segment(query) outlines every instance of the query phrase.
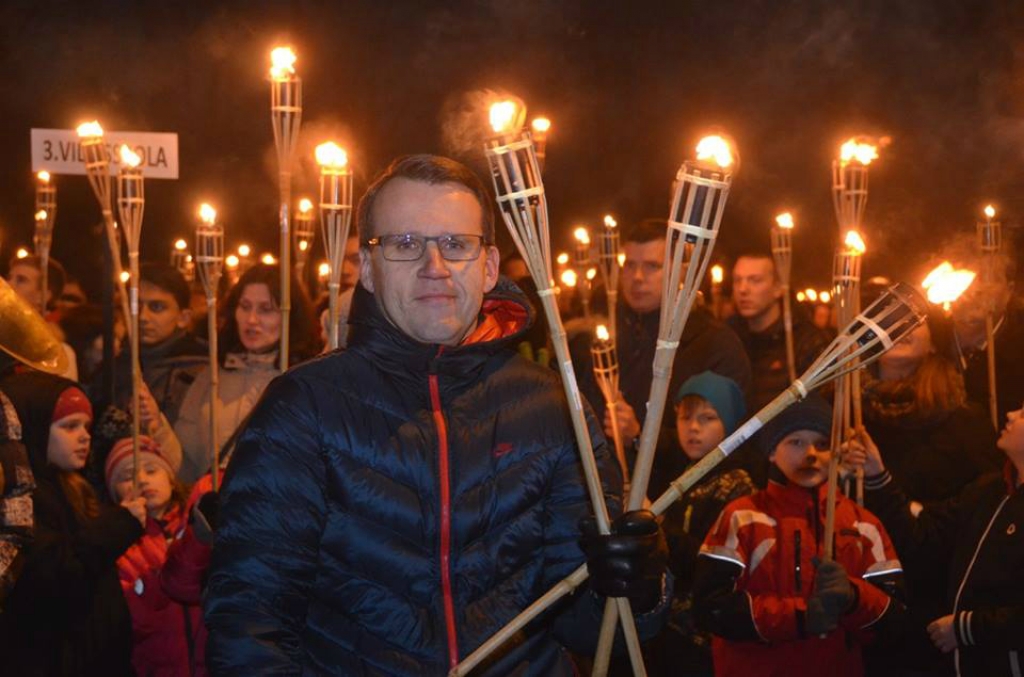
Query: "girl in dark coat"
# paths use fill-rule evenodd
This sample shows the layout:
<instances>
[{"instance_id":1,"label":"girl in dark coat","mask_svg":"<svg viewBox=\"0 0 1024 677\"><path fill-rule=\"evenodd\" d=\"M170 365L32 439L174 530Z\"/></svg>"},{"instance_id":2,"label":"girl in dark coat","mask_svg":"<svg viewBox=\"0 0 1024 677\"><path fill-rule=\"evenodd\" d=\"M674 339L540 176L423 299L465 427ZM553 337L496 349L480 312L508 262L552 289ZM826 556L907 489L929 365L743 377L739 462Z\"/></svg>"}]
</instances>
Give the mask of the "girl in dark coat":
<instances>
[{"instance_id":1,"label":"girl in dark coat","mask_svg":"<svg viewBox=\"0 0 1024 677\"><path fill-rule=\"evenodd\" d=\"M40 373L25 373L7 377L0 386L14 404L23 427L23 437L37 485L33 497L36 536L25 554L25 564L0 621L0 650L5 674L24 676L85 675L131 675L131 626L114 562L143 532L145 499L125 499L119 507L101 508L91 487L78 471L85 465L90 449L91 403L73 382Z\"/></svg>"}]
</instances>

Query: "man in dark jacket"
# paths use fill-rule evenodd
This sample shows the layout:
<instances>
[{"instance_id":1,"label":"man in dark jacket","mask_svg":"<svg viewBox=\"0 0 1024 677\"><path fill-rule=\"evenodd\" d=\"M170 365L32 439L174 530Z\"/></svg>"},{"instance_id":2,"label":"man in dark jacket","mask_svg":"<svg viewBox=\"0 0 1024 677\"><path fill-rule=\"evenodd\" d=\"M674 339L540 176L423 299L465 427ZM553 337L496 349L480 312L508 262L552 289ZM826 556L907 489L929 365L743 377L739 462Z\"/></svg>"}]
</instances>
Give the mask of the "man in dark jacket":
<instances>
[{"instance_id":1,"label":"man in dark jacket","mask_svg":"<svg viewBox=\"0 0 1024 677\"><path fill-rule=\"evenodd\" d=\"M772 257L766 253L754 252L738 256L733 269L733 297L737 314L730 319L730 325L736 332L745 347L752 368L753 382L749 398L750 409L756 412L789 386L785 333L781 303L783 288L776 274ZM793 322L795 365L797 377L804 372L831 341L830 332L818 328L795 312Z\"/></svg>"},{"instance_id":2,"label":"man in dark jacket","mask_svg":"<svg viewBox=\"0 0 1024 677\"><path fill-rule=\"evenodd\" d=\"M493 218L484 189L471 171L455 162L431 156L411 156L396 161L366 192L357 214L361 241L360 285L354 295L349 348L296 368L272 382L241 436L225 478L206 601L207 663L214 674L293 673L355 675L442 675L549 588L586 561L577 543L579 521L591 513L564 395L555 373L525 360L512 350L530 321L525 300L512 288L498 284L498 256L493 244ZM615 576L639 612L666 608L660 535L651 513L630 513L646 527L637 536L619 534L586 543L593 584L517 634L478 674L556 676L573 674L563 644L579 648L595 639L603 599L593 593ZM617 502L620 486L599 431L591 426L609 504ZM612 540L630 552L621 575L606 574Z\"/></svg>"}]
</instances>

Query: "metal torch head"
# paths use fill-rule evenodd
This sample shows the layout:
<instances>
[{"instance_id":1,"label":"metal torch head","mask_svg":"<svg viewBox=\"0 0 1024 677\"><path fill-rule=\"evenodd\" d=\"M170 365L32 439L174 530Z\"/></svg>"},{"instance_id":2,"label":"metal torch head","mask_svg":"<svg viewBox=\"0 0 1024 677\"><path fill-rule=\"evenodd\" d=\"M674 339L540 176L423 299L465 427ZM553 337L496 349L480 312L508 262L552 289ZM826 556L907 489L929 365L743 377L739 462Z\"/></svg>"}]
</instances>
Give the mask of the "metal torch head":
<instances>
[{"instance_id":1,"label":"metal torch head","mask_svg":"<svg viewBox=\"0 0 1024 677\"><path fill-rule=\"evenodd\" d=\"M998 253L1001 249L1001 223L991 219L977 222L977 238L979 250L984 254L991 254Z\"/></svg>"},{"instance_id":2,"label":"metal torch head","mask_svg":"<svg viewBox=\"0 0 1024 677\"><path fill-rule=\"evenodd\" d=\"M194 265L198 270L207 298L212 298L216 297L219 281L222 273L224 260L224 233L223 226L213 221L200 221L195 230L196 243L195 254L193 259Z\"/></svg>"}]
</instances>

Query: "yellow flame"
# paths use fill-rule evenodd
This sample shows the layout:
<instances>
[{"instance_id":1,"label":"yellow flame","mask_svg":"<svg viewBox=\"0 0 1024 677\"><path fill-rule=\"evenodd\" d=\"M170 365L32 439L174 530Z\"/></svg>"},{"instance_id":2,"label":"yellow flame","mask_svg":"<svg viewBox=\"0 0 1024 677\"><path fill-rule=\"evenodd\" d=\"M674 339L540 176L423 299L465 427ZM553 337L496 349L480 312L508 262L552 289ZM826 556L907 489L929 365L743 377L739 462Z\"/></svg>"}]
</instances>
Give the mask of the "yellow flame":
<instances>
[{"instance_id":1,"label":"yellow flame","mask_svg":"<svg viewBox=\"0 0 1024 677\"><path fill-rule=\"evenodd\" d=\"M230 269L237 268L240 262L239 257L233 254L229 254L225 259L225 265Z\"/></svg>"},{"instance_id":2,"label":"yellow flame","mask_svg":"<svg viewBox=\"0 0 1024 677\"><path fill-rule=\"evenodd\" d=\"M518 108L515 102L510 100L505 100L492 104L489 110L489 118L491 126L495 133L504 133L511 132L516 120L518 112Z\"/></svg>"},{"instance_id":3,"label":"yellow flame","mask_svg":"<svg viewBox=\"0 0 1024 677\"><path fill-rule=\"evenodd\" d=\"M806 294L802 291L798 291L796 295L796 298L798 302L804 302L806 299Z\"/></svg>"},{"instance_id":4,"label":"yellow flame","mask_svg":"<svg viewBox=\"0 0 1024 677\"><path fill-rule=\"evenodd\" d=\"M987 205L984 209L984 214L990 219L994 218L996 211L992 205Z\"/></svg>"},{"instance_id":5,"label":"yellow flame","mask_svg":"<svg viewBox=\"0 0 1024 677\"><path fill-rule=\"evenodd\" d=\"M860 234L855 229L847 232L844 241L845 244L849 253L859 255L863 255L866 250L866 245Z\"/></svg>"},{"instance_id":6,"label":"yellow flame","mask_svg":"<svg viewBox=\"0 0 1024 677\"><path fill-rule=\"evenodd\" d=\"M597 269L595 268L591 268L587 270L586 275L586 279L588 280L594 280L597 274Z\"/></svg>"},{"instance_id":7,"label":"yellow flame","mask_svg":"<svg viewBox=\"0 0 1024 677\"><path fill-rule=\"evenodd\" d=\"M321 262L318 267L318 276L322 278L329 276L330 272L330 265L326 262Z\"/></svg>"},{"instance_id":8,"label":"yellow flame","mask_svg":"<svg viewBox=\"0 0 1024 677\"><path fill-rule=\"evenodd\" d=\"M699 142L696 150L698 160L704 160L711 159L723 169L728 167L733 164L734 158L729 144L727 140L721 136L716 135L713 135L702 138Z\"/></svg>"},{"instance_id":9,"label":"yellow flame","mask_svg":"<svg viewBox=\"0 0 1024 677\"><path fill-rule=\"evenodd\" d=\"M556 260L557 264L564 266L568 264L569 258L569 254L564 252L557 254Z\"/></svg>"},{"instance_id":10,"label":"yellow flame","mask_svg":"<svg viewBox=\"0 0 1024 677\"><path fill-rule=\"evenodd\" d=\"M174 248L179 251L184 251L187 247L187 243L185 239L179 238L174 242Z\"/></svg>"},{"instance_id":11,"label":"yellow flame","mask_svg":"<svg viewBox=\"0 0 1024 677\"><path fill-rule=\"evenodd\" d=\"M122 283L127 283L130 278L130 273L127 271L122 271L120 274L120 279Z\"/></svg>"},{"instance_id":12,"label":"yellow flame","mask_svg":"<svg viewBox=\"0 0 1024 677\"><path fill-rule=\"evenodd\" d=\"M585 227L577 227L574 231L574 239L581 244L586 245L590 245L590 237L588 232Z\"/></svg>"},{"instance_id":13,"label":"yellow flame","mask_svg":"<svg viewBox=\"0 0 1024 677\"><path fill-rule=\"evenodd\" d=\"M284 80L295 74L295 70L294 65L297 59L296 55L290 47L277 47L270 52L271 64L270 77L276 80Z\"/></svg>"},{"instance_id":14,"label":"yellow flame","mask_svg":"<svg viewBox=\"0 0 1024 677\"><path fill-rule=\"evenodd\" d=\"M607 228L613 228L617 227L617 222L611 214L609 214L604 216L604 223Z\"/></svg>"},{"instance_id":15,"label":"yellow flame","mask_svg":"<svg viewBox=\"0 0 1024 677\"><path fill-rule=\"evenodd\" d=\"M122 144L119 148L119 155L122 164L130 168L135 168L139 166L141 162L141 157L136 153L126 144Z\"/></svg>"},{"instance_id":16,"label":"yellow flame","mask_svg":"<svg viewBox=\"0 0 1024 677\"><path fill-rule=\"evenodd\" d=\"M606 326L602 324L597 325L595 333L598 340L603 341L610 341L610 334Z\"/></svg>"},{"instance_id":17,"label":"yellow flame","mask_svg":"<svg viewBox=\"0 0 1024 677\"><path fill-rule=\"evenodd\" d=\"M776 216L775 220L777 224L780 228L793 229L795 224L791 212L785 212Z\"/></svg>"},{"instance_id":18,"label":"yellow flame","mask_svg":"<svg viewBox=\"0 0 1024 677\"><path fill-rule=\"evenodd\" d=\"M298 208L300 213L305 214L309 212L313 209L313 204L311 200L307 198L302 198L299 202Z\"/></svg>"},{"instance_id":19,"label":"yellow flame","mask_svg":"<svg viewBox=\"0 0 1024 677\"><path fill-rule=\"evenodd\" d=\"M828 303L831 299L831 294L827 291L822 291L819 295L819 300L823 303Z\"/></svg>"},{"instance_id":20,"label":"yellow flame","mask_svg":"<svg viewBox=\"0 0 1024 677\"><path fill-rule=\"evenodd\" d=\"M560 279L563 285L567 287L572 288L576 286L578 279L577 275L575 271L571 269L566 269L562 274Z\"/></svg>"},{"instance_id":21,"label":"yellow flame","mask_svg":"<svg viewBox=\"0 0 1024 677\"><path fill-rule=\"evenodd\" d=\"M721 284L724 279L724 270L722 266L717 264L711 267L711 276L713 284Z\"/></svg>"},{"instance_id":22,"label":"yellow flame","mask_svg":"<svg viewBox=\"0 0 1024 677\"><path fill-rule=\"evenodd\" d=\"M36 212L34 216L36 221L45 221L48 215L47 210L43 209Z\"/></svg>"},{"instance_id":23,"label":"yellow flame","mask_svg":"<svg viewBox=\"0 0 1024 677\"><path fill-rule=\"evenodd\" d=\"M947 305L955 301L970 287L976 276L976 272L965 269L955 269L949 261L944 261L929 273L922 282L922 286L927 292L928 300L933 303Z\"/></svg>"},{"instance_id":24,"label":"yellow flame","mask_svg":"<svg viewBox=\"0 0 1024 677\"><path fill-rule=\"evenodd\" d=\"M333 141L328 141L317 146L315 150L315 155L317 163L322 167L328 167L340 169L348 165L348 160L347 152Z\"/></svg>"},{"instance_id":25,"label":"yellow flame","mask_svg":"<svg viewBox=\"0 0 1024 677\"><path fill-rule=\"evenodd\" d=\"M624 265L626 256L625 253L619 253L617 257L617 259L619 267L621 267Z\"/></svg>"},{"instance_id":26,"label":"yellow flame","mask_svg":"<svg viewBox=\"0 0 1024 677\"><path fill-rule=\"evenodd\" d=\"M307 251L308 247L309 247L309 243L307 240L303 239L298 241L298 249L303 252Z\"/></svg>"},{"instance_id":27,"label":"yellow flame","mask_svg":"<svg viewBox=\"0 0 1024 677\"><path fill-rule=\"evenodd\" d=\"M251 252L251 247L247 244L240 244L237 250L239 256L244 258L250 256Z\"/></svg>"},{"instance_id":28,"label":"yellow flame","mask_svg":"<svg viewBox=\"0 0 1024 677\"><path fill-rule=\"evenodd\" d=\"M37 177L41 182L45 183L49 183L51 179L51 176L49 172L45 170L41 170L43 171L38 172Z\"/></svg>"},{"instance_id":29,"label":"yellow flame","mask_svg":"<svg viewBox=\"0 0 1024 677\"><path fill-rule=\"evenodd\" d=\"M532 120L531 125L534 131L543 134L548 132L551 127L551 120L545 117L538 117Z\"/></svg>"},{"instance_id":30,"label":"yellow flame","mask_svg":"<svg viewBox=\"0 0 1024 677\"><path fill-rule=\"evenodd\" d=\"M268 265L273 265L277 262L275 258L270 252L263 254L260 259L263 264Z\"/></svg>"},{"instance_id":31,"label":"yellow flame","mask_svg":"<svg viewBox=\"0 0 1024 677\"><path fill-rule=\"evenodd\" d=\"M818 298L818 294L817 291L811 288L805 289L806 298L812 302L816 302Z\"/></svg>"},{"instance_id":32,"label":"yellow flame","mask_svg":"<svg viewBox=\"0 0 1024 677\"><path fill-rule=\"evenodd\" d=\"M26 248L22 247L17 249L16 254L16 258L21 259L28 257L29 253Z\"/></svg>"},{"instance_id":33,"label":"yellow flame","mask_svg":"<svg viewBox=\"0 0 1024 677\"><path fill-rule=\"evenodd\" d=\"M851 138L842 145L840 151L840 158L842 163L846 164L854 160L863 165L869 165L871 161L878 158L878 148L857 138Z\"/></svg>"},{"instance_id":34,"label":"yellow flame","mask_svg":"<svg viewBox=\"0 0 1024 677\"><path fill-rule=\"evenodd\" d=\"M97 137L102 137L104 133L103 128L97 120L93 120L93 121L80 124L76 129L77 133L80 138Z\"/></svg>"},{"instance_id":35,"label":"yellow flame","mask_svg":"<svg viewBox=\"0 0 1024 677\"><path fill-rule=\"evenodd\" d=\"M199 208L198 213L200 219L204 224L212 225L216 222L217 213L216 209L208 203L202 203Z\"/></svg>"}]
</instances>

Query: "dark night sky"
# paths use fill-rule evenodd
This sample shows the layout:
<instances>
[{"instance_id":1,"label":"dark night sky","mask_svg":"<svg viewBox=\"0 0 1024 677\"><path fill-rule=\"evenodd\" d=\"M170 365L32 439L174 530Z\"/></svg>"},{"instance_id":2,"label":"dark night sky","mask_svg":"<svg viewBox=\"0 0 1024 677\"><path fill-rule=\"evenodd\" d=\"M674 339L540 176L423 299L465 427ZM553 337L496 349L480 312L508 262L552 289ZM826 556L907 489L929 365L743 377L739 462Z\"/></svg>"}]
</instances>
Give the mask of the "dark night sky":
<instances>
[{"instance_id":1,"label":"dark night sky","mask_svg":"<svg viewBox=\"0 0 1024 677\"><path fill-rule=\"evenodd\" d=\"M447 152L442 131L449 112L466 92L487 88L511 90L554 121L545 178L556 237L565 244L576 221L598 224L603 213L614 212L621 222L665 214L674 172L706 129L717 125L735 136L742 156L717 249L721 257L753 243L767 247L767 230L781 207L794 211L798 224L794 284L827 284L836 231L829 190L830 162L840 142L852 134L891 135L893 143L873 167L865 230L869 248L864 274L918 275L922 264L956 233L971 232L981 205L995 201L1005 226L1016 227L1024 210L1024 151L1024 9L1016 2L931 0L862 2L735 0L619 3L537 0L430 3L409 1L87 2L42 0L0 7L0 70L4 75L4 158L0 165L2 258L31 241L33 203L28 130L33 127L71 128L85 118L98 117L107 129L169 131L180 134L181 180L148 182L142 256L164 259L175 236L189 235L195 205L204 198L217 203L231 243L247 239L268 250L276 244L276 173L266 77L269 48L284 40L295 46L304 83L303 161L294 189L298 194L315 192L312 146L332 135L347 145L357 171L357 191L395 155L413 152ZM84 177L62 177L53 255L84 276L101 250L90 230L100 215ZM482 168L482 152L461 158Z\"/></svg>"}]
</instances>

